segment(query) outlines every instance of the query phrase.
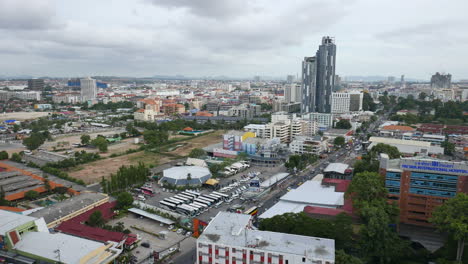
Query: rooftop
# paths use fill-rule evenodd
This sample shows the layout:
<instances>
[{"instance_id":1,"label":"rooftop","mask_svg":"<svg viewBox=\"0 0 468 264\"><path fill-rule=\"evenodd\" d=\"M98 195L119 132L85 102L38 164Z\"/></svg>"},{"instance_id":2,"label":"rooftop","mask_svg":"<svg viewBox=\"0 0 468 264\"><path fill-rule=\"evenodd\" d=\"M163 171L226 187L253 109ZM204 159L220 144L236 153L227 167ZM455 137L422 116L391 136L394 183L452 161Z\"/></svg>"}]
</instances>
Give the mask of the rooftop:
<instances>
[{"instance_id":1,"label":"rooftop","mask_svg":"<svg viewBox=\"0 0 468 264\"><path fill-rule=\"evenodd\" d=\"M255 230L251 229L250 224L250 215L239 214L224 212L219 212L216 217L212 220L198 239L198 242L207 243L212 243L247 248L254 248L271 252L280 252L303 256L310 260L324 260L334 262L335 258L334 251L335 249L334 240L330 239L304 236L281 233Z\"/></svg>"},{"instance_id":2,"label":"rooftop","mask_svg":"<svg viewBox=\"0 0 468 264\"><path fill-rule=\"evenodd\" d=\"M393 125L387 125L389 126L385 126L381 129L384 130L390 130L407 131L413 131L417 130L409 126Z\"/></svg>"},{"instance_id":3,"label":"rooftop","mask_svg":"<svg viewBox=\"0 0 468 264\"><path fill-rule=\"evenodd\" d=\"M44 217L46 223L50 223L61 218L66 216L80 209L95 203L101 200L108 198L108 196L104 194L98 193L82 193L60 203L56 203L36 212L33 213L29 216L38 217L36 218Z\"/></svg>"},{"instance_id":4,"label":"rooftop","mask_svg":"<svg viewBox=\"0 0 468 264\"><path fill-rule=\"evenodd\" d=\"M428 149L431 145L431 143L429 142L420 141L412 140L406 140L390 138L382 137L370 137L369 140L370 142L375 143L393 144L408 145L424 147L428 147Z\"/></svg>"},{"instance_id":5,"label":"rooftop","mask_svg":"<svg viewBox=\"0 0 468 264\"><path fill-rule=\"evenodd\" d=\"M210 170L204 167L194 166L176 166L178 167L174 167L164 170L163 173L164 177L169 177L175 179L182 180L186 180L189 173L192 179L199 178L212 174L208 171Z\"/></svg>"},{"instance_id":6,"label":"rooftop","mask_svg":"<svg viewBox=\"0 0 468 264\"><path fill-rule=\"evenodd\" d=\"M36 218L15 213L9 211L1 210L0 211L0 235L4 235L7 232L17 227L32 221L36 220Z\"/></svg>"},{"instance_id":7,"label":"rooftop","mask_svg":"<svg viewBox=\"0 0 468 264\"><path fill-rule=\"evenodd\" d=\"M349 166L348 164L340 163L330 163L324 170L324 172L336 172L341 174L345 174L346 170L350 167Z\"/></svg>"}]
</instances>

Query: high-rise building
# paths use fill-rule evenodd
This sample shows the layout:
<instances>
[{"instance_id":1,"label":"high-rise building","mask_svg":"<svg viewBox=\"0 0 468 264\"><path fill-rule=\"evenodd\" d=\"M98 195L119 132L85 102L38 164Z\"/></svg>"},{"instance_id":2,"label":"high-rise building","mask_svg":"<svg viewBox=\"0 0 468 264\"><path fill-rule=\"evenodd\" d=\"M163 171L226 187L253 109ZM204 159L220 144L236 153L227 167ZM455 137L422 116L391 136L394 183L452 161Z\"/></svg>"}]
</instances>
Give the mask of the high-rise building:
<instances>
[{"instance_id":1,"label":"high-rise building","mask_svg":"<svg viewBox=\"0 0 468 264\"><path fill-rule=\"evenodd\" d=\"M260 82L261 78L260 76L254 76L254 81L256 82Z\"/></svg>"},{"instance_id":2,"label":"high-rise building","mask_svg":"<svg viewBox=\"0 0 468 264\"><path fill-rule=\"evenodd\" d=\"M42 79L31 79L29 80L28 81L28 89L30 90L39 91L43 91L44 87L44 80Z\"/></svg>"},{"instance_id":3,"label":"high-rise building","mask_svg":"<svg viewBox=\"0 0 468 264\"><path fill-rule=\"evenodd\" d=\"M305 113L309 112L330 113L331 111L331 100L332 92L335 86L335 73L336 51L336 46L333 39L327 36L322 38L322 44L320 45L315 57L305 57L302 63L302 112Z\"/></svg>"},{"instance_id":4,"label":"high-rise building","mask_svg":"<svg viewBox=\"0 0 468 264\"><path fill-rule=\"evenodd\" d=\"M285 102L287 103L300 102L301 102L301 85L293 83L289 84L287 84L284 89Z\"/></svg>"},{"instance_id":5,"label":"high-rise building","mask_svg":"<svg viewBox=\"0 0 468 264\"><path fill-rule=\"evenodd\" d=\"M360 111L362 110L363 102L363 95L365 95L361 92L358 91L354 92L350 92L350 98L349 111L353 112L356 111Z\"/></svg>"},{"instance_id":6,"label":"high-rise building","mask_svg":"<svg viewBox=\"0 0 468 264\"><path fill-rule=\"evenodd\" d=\"M97 95L97 91L96 80L89 77L88 78L82 79L80 79L81 97L82 102L85 102L89 100L93 100L96 99Z\"/></svg>"},{"instance_id":7,"label":"high-rise building","mask_svg":"<svg viewBox=\"0 0 468 264\"><path fill-rule=\"evenodd\" d=\"M332 93L332 104L331 112L334 113L346 113L350 111L350 94L348 93L343 93L336 92Z\"/></svg>"},{"instance_id":8,"label":"high-rise building","mask_svg":"<svg viewBox=\"0 0 468 264\"><path fill-rule=\"evenodd\" d=\"M431 80L431 88L434 89L450 89L451 87L451 74L440 74L438 71L436 74L432 75Z\"/></svg>"},{"instance_id":9,"label":"high-rise building","mask_svg":"<svg viewBox=\"0 0 468 264\"><path fill-rule=\"evenodd\" d=\"M394 83L396 79L394 76L388 76L387 81L389 83Z\"/></svg>"},{"instance_id":10,"label":"high-rise building","mask_svg":"<svg viewBox=\"0 0 468 264\"><path fill-rule=\"evenodd\" d=\"M316 81L317 77L316 70L316 57L305 57L302 63L302 99L301 112L306 113L311 112L315 112L316 108L315 102L316 90Z\"/></svg>"},{"instance_id":11,"label":"high-rise building","mask_svg":"<svg viewBox=\"0 0 468 264\"><path fill-rule=\"evenodd\" d=\"M294 82L295 76L293 75L287 75L287 76L286 80L288 84L290 84Z\"/></svg>"},{"instance_id":12,"label":"high-rise building","mask_svg":"<svg viewBox=\"0 0 468 264\"><path fill-rule=\"evenodd\" d=\"M317 112L324 113L331 113L331 99L332 91L335 85L335 73L336 51L336 46L334 43L334 39L328 36L322 38L322 44L320 45L316 55L317 75L316 104L316 108Z\"/></svg>"}]
</instances>

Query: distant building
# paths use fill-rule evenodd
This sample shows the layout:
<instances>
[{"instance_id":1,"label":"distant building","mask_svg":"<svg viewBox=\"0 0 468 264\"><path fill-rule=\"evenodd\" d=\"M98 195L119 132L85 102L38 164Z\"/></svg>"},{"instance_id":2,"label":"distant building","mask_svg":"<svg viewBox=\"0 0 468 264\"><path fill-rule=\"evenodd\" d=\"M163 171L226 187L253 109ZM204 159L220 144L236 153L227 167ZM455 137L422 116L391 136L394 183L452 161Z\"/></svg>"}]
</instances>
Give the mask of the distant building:
<instances>
[{"instance_id":1,"label":"distant building","mask_svg":"<svg viewBox=\"0 0 468 264\"><path fill-rule=\"evenodd\" d=\"M450 89L451 87L451 74L440 74L438 71L436 74L432 75L431 80L431 88L434 89Z\"/></svg>"},{"instance_id":2,"label":"distant building","mask_svg":"<svg viewBox=\"0 0 468 264\"><path fill-rule=\"evenodd\" d=\"M331 239L304 236L273 232L256 230L251 227L252 222L251 215L224 212L220 212L211 221L197 240L197 264L214 263L215 258L220 263L232 264L239 263L259 263L282 264L293 264L300 263L311 264L316 263L331 264L335 264L335 242Z\"/></svg>"},{"instance_id":3,"label":"distant building","mask_svg":"<svg viewBox=\"0 0 468 264\"><path fill-rule=\"evenodd\" d=\"M388 76L387 81L388 83L393 84L395 82L396 78L393 76Z\"/></svg>"},{"instance_id":4,"label":"distant building","mask_svg":"<svg viewBox=\"0 0 468 264\"><path fill-rule=\"evenodd\" d=\"M301 111L302 113L315 112L316 108L316 90L317 72L316 57L305 57L302 63L302 79L301 94L302 98L301 103L302 101Z\"/></svg>"},{"instance_id":5,"label":"distant building","mask_svg":"<svg viewBox=\"0 0 468 264\"><path fill-rule=\"evenodd\" d=\"M91 100L95 100L97 96L97 91L96 80L89 77L88 78L82 79L80 79L81 97L82 102L85 102Z\"/></svg>"},{"instance_id":6,"label":"distant building","mask_svg":"<svg viewBox=\"0 0 468 264\"><path fill-rule=\"evenodd\" d=\"M254 81L256 82L260 82L261 78L260 76L254 76Z\"/></svg>"},{"instance_id":7,"label":"distant building","mask_svg":"<svg viewBox=\"0 0 468 264\"><path fill-rule=\"evenodd\" d=\"M286 80L286 81L288 84L292 84L294 82L295 78L295 76L293 75L287 75Z\"/></svg>"},{"instance_id":8,"label":"distant building","mask_svg":"<svg viewBox=\"0 0 468 264\"><path fill-rule=\"evenodd\" d=\"M349 111L354 112L363 110L363 98L364 94L361 92L350 92L350 98Z\"/></svg>"},{"instance_id":9,"label":"distant building","mask_svg":"<svg viewBox=\"0 0 468 264\"><path fill-rule=\"evenodd\" d=\"M387 154L382 153L380 157L380 175L385 178L385 185L389 193L388 200L397 203L400 210L400 222L413 225L428 226L432 225L428 221L432 215L433 209L442 204L447 200L454 197L458 193L468 193L468 165L464 162L454 162L450 161L417 157L394 159L389 159Z\"/></svg>"},{"instance_id":10,"label":"distant building","mask_svg":"<svg viewBox=\"0 0 468 264\"><path fill-rule=\"evenodd\" d=\"M43 79L31 79L29 80L28 81L28 89L30 90L39 91L43 91L44 89L45 84Z\"/></svg>"},{"instance_id":11,"label":"distant building","mask_svg":"<svg viewBox=\"0 0 468 264\"><path fill-rule=\"evenodd\" d=\"M0 101L6 101L14 98L22 100L31 100L40 101L41 99L41 92L39 91L8 91L0 90Z\"/></svg>"},{"instance_id":12,"label":"distant building","mask_svg":"<svg viewBox=\"0 0 468 264\"><path fill-rule=\"evenodd\" d=\"M161 104L162 104L161 100L155 99L151 99L145 98L147 99L141 99L137 101L137 106L139 109L135 112L134 113L134 118L135 120L148 121L154 121L158 119L158 117L162 115L160 111L161 111Z\"/></svg>"},{"instance_id":13,"label":"distant building","mask_svg":"<svg viewBox=\"0 0 468 264\"><path fill-rule=\"evenodd\" d=\"M287 84L284 89L284 95L286 104L287 103L300 103L301 101L301 86L300 84L292 83L291 84Z\"/></svg>"},{"instance_id":14,"label":"distant building","mask_svg":"<svg viewBox=\"0 0 468 264\"><path fill-rule=\"evenodd\" d=\"M350 111L350 94L348 93L333 92L331 96L332 100L331 101L331 113L346 113Z\"/></svg>"}]
</instances>

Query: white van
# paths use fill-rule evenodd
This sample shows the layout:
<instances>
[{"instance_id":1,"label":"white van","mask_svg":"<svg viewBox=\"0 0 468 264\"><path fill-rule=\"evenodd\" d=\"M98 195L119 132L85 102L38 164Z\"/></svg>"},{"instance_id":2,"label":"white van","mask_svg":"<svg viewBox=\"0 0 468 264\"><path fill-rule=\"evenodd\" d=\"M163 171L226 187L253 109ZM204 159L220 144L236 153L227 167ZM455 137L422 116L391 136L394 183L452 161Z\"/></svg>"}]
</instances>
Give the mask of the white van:
<instances>
[{"instance_id":1,"label":"white van","mask_svg":"<svg viewBox=\"0 0 468 264\"><path fill-rule=\"evenodd\" d=\"M146 199L143 195L139 195L138 194L137 199L141 201L145 201Z\"/></svg>"}]
</instances>

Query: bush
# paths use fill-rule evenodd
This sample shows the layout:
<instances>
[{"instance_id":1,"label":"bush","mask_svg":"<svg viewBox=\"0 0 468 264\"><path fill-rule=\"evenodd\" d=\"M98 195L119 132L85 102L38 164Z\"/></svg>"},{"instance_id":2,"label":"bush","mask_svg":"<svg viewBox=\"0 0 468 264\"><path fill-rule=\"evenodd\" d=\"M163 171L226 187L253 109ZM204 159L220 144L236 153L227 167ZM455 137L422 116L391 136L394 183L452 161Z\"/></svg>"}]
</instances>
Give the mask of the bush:
<instances>
[{"instance_id":1,"label":"bush","mask_svg":"<svg viewBox=\"0 0 468 264\"><path fill-rule=\"evenodd\" d=\"M39 197L39 193L37 191L31 190L27 192L26 192L24 196L26 199L33 200L37 199Z\"/></svg>"},{"instance_id":2,"label":"bush","mask_svg":"<svg viewBox=\"0 0 468 264\"><path fill-rule=\"evenodd\" d=\"M5 151L1 151L0 154L0 160L8 159L9 157L8 153Z\"/></svg>"},{"instance_id":3,"label":"bush","mask_svg":"<svg viewBox=\"0 0 468 264\"><path fill-rule=\"evenodd\" d=\"M10 159L11 161L18 162L22 162L22 160L21 155L17 153L13 153Z\"/></svg>"}]
</instances>

